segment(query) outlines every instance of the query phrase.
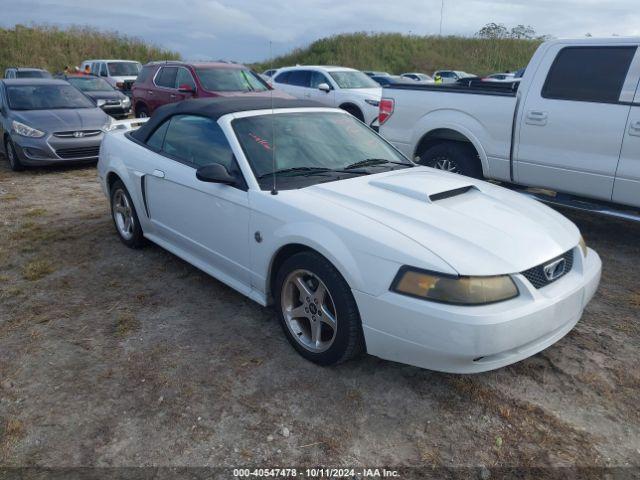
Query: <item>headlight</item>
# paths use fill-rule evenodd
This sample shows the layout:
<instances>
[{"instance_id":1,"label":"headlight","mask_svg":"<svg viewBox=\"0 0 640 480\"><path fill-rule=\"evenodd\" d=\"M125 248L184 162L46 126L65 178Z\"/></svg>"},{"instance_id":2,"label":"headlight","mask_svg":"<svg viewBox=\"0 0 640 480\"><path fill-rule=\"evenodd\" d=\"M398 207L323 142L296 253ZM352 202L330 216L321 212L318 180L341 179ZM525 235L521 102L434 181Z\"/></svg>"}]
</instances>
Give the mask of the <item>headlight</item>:
<instances>
[{"instance_id":1,"label":"headlight","mask_svg":"<svg viewBox=\"0 0 640 480\"><path fill-rule=\"evenodd\" d=\"M457 305L483 305L508 300L518 296L518 289L509 275L476 277L452 276L403 267L399 272L391 287L392 291L406 295L436 302Z\"/></svg>"},{"instance_id":2,"label":"headlight","mask_svg":"<svg viewBox=\"0 0 640 480\"><path fill-rule=\"evenodd\" d=\"M585 241L583 237L581 235L579 242L579 246L583 254L583 257L586 257L588 252L587 246Z\"/></svg>"},{"instance_id":3,"label":"headlight","mask_svg":"<svg viewBox=\"0 0 640 480\"><path fill-rule=\"evenodd\" d=\"M125 105L129 105L131 103L129 98L127 97L126 97L122 100L122 104Z\"/></svg>"},{"instance_id":4,"label":"headlight","mask_svg":"<svg viewBox=\"0 0 640 480\"><path fill-rule=\"evenodd\" d=\"M118 125L116 124L112 121L109 122L102 127L102 131L106 133L110 131L114 130L118 128Z\"/></svg>"},{"instance_id":5,"label":"headlight","mask_svg":"<svg viewBox=\"0 0 640 480\"><path fill-rule=\"evenodd\" d=\"M375 107L379 107L380 102L376 100L369 99L365 99L365 102L370 105Z\"/></svg>"},{"instance_id":6,"label":"headlight","mask_svg":"<svg viewBox=\"0 0 640 480\"><path fill-rule=\"evenodd\" d=\"M27 125L16 121L12 121L12 128L15 133L24 137L39 138L44 137L45 133L41 131L31 127Z\"/></svg>"}]
</instances>

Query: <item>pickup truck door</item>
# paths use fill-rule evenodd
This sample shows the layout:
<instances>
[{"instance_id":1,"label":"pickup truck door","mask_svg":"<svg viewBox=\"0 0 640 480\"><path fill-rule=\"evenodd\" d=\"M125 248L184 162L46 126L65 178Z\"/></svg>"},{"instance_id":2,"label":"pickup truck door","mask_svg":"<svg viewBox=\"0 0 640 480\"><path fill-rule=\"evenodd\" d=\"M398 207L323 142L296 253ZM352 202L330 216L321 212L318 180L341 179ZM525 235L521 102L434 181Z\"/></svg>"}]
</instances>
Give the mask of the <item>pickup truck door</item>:
<instances>
[{"instance_id":1,"label":"pickup truck door","mask_svg":"<svg viewBox=\"0 0 640 480\"><path fill-rule=\"evenodd\" d=\"M609 201L612 197L615 176L627 120L631 109L629 100L623 97L630 83L637 85L638 73L630 66L637 64L636 56L637 44L618 44L614 46L574 46L559 44L549 49L539 65L523 101L518 120L519 130L515 131L514 178L519 183Z\"/></svg>"},{"instance_id":2,"label":"pickup truck door","mask_svg":"<svg viewBox=\"0 0 640 480\"><path fill-rule=\"evenodd\" d=\"M635 97L633 101L626 128L614 185L612 200L614 202L637 207L640 207L640 85L636 91Z\"/></svg>"}]
</instances>

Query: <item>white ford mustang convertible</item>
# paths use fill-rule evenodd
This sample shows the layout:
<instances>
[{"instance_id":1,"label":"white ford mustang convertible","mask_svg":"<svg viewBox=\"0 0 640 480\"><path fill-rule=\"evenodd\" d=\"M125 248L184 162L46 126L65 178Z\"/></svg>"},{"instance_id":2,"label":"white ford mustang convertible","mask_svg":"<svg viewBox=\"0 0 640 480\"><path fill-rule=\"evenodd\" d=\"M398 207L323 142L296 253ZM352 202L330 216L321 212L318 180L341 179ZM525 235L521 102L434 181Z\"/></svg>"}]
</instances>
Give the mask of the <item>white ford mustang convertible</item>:
<instances>
[{"instance_id":1,"label":"white ford mustang convertible","mask_svg":"<svg viewBox=\"0 0 640 480\"><path fill-rule=\"evenodd\" d=\"M524 359L554 344L574 327L598 286L602 264L596 252L586 246L574 224L555 211L529 198L489 183L413 164L374 132L345 112L296 100L243 99L191 100L162 107L139 130L109 132L102 142L98 167L100 181L110 201L116 231L125 244L136 249L149 239L264 306L273 304L288 340L303 357L322 365L338 364L364 351L382 358L440 371L466 373L490 370Z\"/></svg>"}]
</instances>

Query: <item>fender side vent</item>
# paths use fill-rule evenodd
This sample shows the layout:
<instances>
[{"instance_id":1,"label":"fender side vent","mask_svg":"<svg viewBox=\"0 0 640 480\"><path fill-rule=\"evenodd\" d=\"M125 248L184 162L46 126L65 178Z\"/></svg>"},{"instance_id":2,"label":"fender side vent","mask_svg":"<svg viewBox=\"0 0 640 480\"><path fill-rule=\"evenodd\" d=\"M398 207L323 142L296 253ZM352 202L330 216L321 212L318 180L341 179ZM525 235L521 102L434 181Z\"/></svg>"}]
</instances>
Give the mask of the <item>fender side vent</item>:
<instances>
[{"instance_id":1,"label":"fender side vent","mask_svg":"<svg viewBox=\"0 0 640 480\"><path fill-rule=\"evenodd\" d=\"M475 188L476 187L471 185L459 188L434 194L430 195L429 197L432 202L434 202L461 195Z\"/></svg>"}]
</instances>

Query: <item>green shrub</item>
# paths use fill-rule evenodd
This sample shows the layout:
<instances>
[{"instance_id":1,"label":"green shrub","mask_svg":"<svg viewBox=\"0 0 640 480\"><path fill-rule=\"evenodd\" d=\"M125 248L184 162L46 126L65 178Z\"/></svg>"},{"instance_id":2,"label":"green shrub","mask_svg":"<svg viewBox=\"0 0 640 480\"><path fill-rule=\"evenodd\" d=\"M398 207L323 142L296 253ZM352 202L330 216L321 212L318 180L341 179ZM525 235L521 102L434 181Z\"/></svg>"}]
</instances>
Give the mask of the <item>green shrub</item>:
<instances>
[{"instance_id":1,"label":"green shrub","mask_svg":"<svg viewBox=\"0 0 640 480\"><path fill-rule=\"evenodd\" d=\"M78 66L83 60L95 58L112 58L137 60L143 63L153 60L180 59L179 54L147 43L137 38L123 35L116 32L103 32L87 27L76 26L65 29L43 25L30 26L16 25L12 28L0 28L0 76L9 66L35 67L44 68L53 73L62 71L65 65Z\"/></svg>"},{"instance_id":2,"label":"green shrub","mask_svg":"<svg viewBox=\"0 0 640 480\"><path fill-rule=\"evenodd\" d=\"M395 33L355 33L338 35L317 40L305 48L297 49L289 54L267 61L255 64L254 67L258 72L269 68L272 64L276 67L304 64L339 65L365 70L380 70L398 74L411 71L417 71L431 74L436 69L449 69L462 70L479 75L483 75L508 70L514 71L527 65L533 53L540 43L536 40L500 39L486 39L451 36L445 37L406 35Z\"/></svg>"}]
</instances>

